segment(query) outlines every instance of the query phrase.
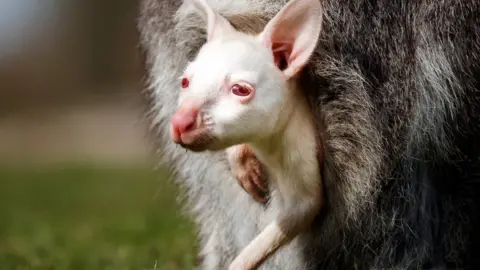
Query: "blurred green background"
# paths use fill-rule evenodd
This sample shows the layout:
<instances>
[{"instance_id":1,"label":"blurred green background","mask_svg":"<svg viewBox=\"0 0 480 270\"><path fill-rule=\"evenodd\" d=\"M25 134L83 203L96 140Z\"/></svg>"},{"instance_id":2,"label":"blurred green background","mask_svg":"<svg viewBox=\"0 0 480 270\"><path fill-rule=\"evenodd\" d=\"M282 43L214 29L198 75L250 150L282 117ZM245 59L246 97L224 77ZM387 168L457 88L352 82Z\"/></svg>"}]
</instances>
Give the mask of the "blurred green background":
<instances>
[{"instance_id":1,"label":"blurred green background","mask_svg":"<svg viewBox=\"0 0 480 270\"><path fill-rule=\"evenodd\" d=\"M142 115L141 96L143 73L136 49L136 0L1 0L0 5L0 269L191 269L195 259L196 241L191 221L182 216L180 203L176 199L179 190L169 182L167 173L161 168L154 170L155 159L149 154L150 146L146 132L147 123L140 121Z\"/></svg>"}]
</instances>

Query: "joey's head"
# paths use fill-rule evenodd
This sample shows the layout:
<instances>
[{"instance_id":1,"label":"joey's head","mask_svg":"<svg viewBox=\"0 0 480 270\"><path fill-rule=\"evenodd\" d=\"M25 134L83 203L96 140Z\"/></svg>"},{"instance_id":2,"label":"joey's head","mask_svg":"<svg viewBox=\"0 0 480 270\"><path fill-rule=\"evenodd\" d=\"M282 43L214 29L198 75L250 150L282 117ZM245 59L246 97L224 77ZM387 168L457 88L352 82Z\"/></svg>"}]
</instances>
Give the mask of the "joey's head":
<instances>
[{"instance_id":1,"label":"joey's head","mask_svg":"<svg viewBox=\"0 0 480 270\"><path fill-rule=\"evenodd\" d=\"M320 33L322 18L322 10L319 0L292 0L272 19L268 23L259 35L249 35L235 30L227 20L211 8L205 0L189 0L207 19L207 41L202 47L193 61L188 64L178 83L179 92L178 107L172 118L171 127L171 134L173 141L192 151L219 150L237 144L250 142L271 136L277 132L282 125L288 121L288 111L295 109L292 105L294 79L305 65L315 48Z\"/></svg>"}]
</instances>

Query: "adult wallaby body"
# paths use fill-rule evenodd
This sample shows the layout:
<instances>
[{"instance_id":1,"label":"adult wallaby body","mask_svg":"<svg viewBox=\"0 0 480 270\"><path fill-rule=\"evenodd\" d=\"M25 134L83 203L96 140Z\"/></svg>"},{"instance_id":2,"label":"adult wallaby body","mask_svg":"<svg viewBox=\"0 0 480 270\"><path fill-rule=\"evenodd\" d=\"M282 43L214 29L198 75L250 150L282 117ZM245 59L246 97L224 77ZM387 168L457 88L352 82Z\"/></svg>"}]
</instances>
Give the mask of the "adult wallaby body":
<instances>
[{"instance_id":1,"label":"adult wallaby body","mask_svg":"<svg viewBox=\"0 0 480 270\"><path fill-rule=\"evenodd\" d=\"M203 45L195 59L187 66L178 86L180 91L177 111L173 114L171 134L173 141L190 150L198 152L230 148L229 156L241 156L243 148L249 148L266 167L275 192L282 204L278 215L236 258L230 266L231 270L245 270L255 268L279 248L309 228L322 205L323 198L319 164L317 158L317 145L315 123L306 98L300 90L297 78L310 57L316 46L321 27L322 11L320 3L316 0L292 0L268 23L259 35L249 35L235 30L227 20L217 13L203 0L191 0L207 21L207 43ZM239 158L230 158L233 162Z\"/></svg>"},{"instance_id":2,"label":"adult wallaby body","mask_svg":"<svg viewBox=\"0 0 480 270\"><path fill-rule=\"evenodd\" d=\"M360 269L433 269L447 264L450 268L479 269L480 258L474 253L479 244L480 194L479 174L480 128L480 77L480 2L475 0L455 1L419 0L403 1L381 0L323 0L322 4L324 13L318 46L300 78L303 90L312 107L323 148L322 181L325 187L326 204L308 232L277 252L262 265L262 269L352 269L356 265ZM168 166L186 193L189 202L186 206L194 217L198 227L203 269L226 269L234 259L279 213L281 204L274 195L267 205L256 202L237 184L224 154L218 152L191 153L172 143L170 136L170 120L177 106L178 81L189 61L193 60L206 40L204 20L196 11L180 1L164 0L142 0L140 14L139 29L149 81L150 117L162 163ZM241 31L260 33L269 20L286 4L287 0L208 0L209 4Z\"/></svg>"}]
</instances>

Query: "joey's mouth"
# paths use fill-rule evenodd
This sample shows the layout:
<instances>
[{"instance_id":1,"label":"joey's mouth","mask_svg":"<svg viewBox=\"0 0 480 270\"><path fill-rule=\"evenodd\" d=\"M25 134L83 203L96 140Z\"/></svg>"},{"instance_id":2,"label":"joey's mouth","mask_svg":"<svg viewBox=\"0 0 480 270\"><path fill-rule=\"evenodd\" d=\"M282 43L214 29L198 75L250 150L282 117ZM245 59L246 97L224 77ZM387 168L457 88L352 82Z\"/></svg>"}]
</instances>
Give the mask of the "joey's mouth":
<instances>
[{"instance_id":1,"label":"joey's mouth","mask_svg":"<svg viewBox=\"0 0 480 270\"><path fill-rule=\"evenodd\" d=\"M202 152L208 150L214 150L213 146L217 139L211 132L208 128L202 128L198 128L190 132L181 134L179 140L175 142L180 145L180 146L191 151L198 152Z\"/></svg>"}]
</instances>

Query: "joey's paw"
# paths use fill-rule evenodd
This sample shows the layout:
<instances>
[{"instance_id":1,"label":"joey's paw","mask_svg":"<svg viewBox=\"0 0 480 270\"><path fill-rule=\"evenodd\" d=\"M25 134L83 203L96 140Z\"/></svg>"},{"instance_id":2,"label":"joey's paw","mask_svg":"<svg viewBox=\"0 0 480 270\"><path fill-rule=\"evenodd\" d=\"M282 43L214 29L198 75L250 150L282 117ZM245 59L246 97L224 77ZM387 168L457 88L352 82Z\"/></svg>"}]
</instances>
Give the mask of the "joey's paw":
<instances>
[{"instance_id":1,"label":"joey's paw","mask_svg":"<svg viewBox=\"0 0 480 270\"><path fill-rule=\"evenodd\" d=\"M264 202L266 201L268 189L266 183L266 175L264 172L263 166L256 157L252 150L245 145L237 145L239 146L234 146L227 149L227 156L233 174L242 188L254 198L257 202Z\"/></svg>"}]
</instances>

